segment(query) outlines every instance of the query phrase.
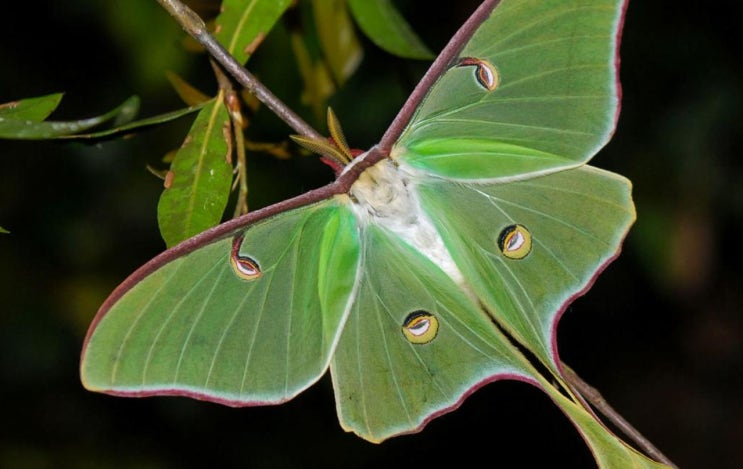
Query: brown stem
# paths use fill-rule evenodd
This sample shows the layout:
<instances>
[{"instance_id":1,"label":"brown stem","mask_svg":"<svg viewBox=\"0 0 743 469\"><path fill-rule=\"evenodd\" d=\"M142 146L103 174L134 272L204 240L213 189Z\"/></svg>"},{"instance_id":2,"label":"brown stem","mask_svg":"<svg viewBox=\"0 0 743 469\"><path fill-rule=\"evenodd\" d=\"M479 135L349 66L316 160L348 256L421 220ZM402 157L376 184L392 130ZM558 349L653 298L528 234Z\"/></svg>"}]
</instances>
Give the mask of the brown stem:
<instances>
[{"instance_id":1,"label":"brown stem","mask_svg":"<svg viewBox=\"0 0 743 469\"><path fill-rule=\"evenodd\" d=\"M588 384L569 367L563 363L564 376L570 385L592 405L597 410L612 423L626 436L638 445L647 455L656 460L677 469L675 464L659 450L610 405L597 389Z\"/></svg>"},{"instance_id":2,"label":"brown stem","mask_svg":"<svg viewBox=\"0 0 743 469\"><path fill-rule=\"evenodd\" d=\"M176 20L186 32L204 46L211 56L221 64L227 72L231 74L236 80L290 126L293 130L302 135L313 138L322 138L322 136L300 117L289 108L239 63L232 56L209 32L203 20L194 12L179 0L157 0Z\"/></svg>"},{"instance_id":3,"label":"brown stem","mask_svg":"<svg viewBox=\"0 0 743 469\"><path fill-rule=\"evenodd\" d=\"M224 93L224 104L230 115L231 123L236 159L234 166L235 179L233 183L232 190L239 189L234 212L233 219L248 212L248 202L247 198L248 194L247 173L244 136L243 132L244 126L244 121L241 108L240 100L234 87L228 76L224 73L218 64L213 59L209 61L214 71L220 88Z\"/></svg>"}]
</instances>

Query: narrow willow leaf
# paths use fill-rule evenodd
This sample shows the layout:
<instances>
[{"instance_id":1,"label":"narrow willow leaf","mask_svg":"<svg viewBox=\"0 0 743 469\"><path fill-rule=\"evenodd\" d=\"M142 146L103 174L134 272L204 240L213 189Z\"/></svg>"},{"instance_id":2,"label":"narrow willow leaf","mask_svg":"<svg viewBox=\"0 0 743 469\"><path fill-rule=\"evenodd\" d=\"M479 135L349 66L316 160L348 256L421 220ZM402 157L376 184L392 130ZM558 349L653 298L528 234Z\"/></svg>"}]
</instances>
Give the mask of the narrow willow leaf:
<instances>
[{"instance_id":1,"label":"narrow willow leaf","mask_svg":"<svg viewBox=\"0 0 743 469\"><path fill-rule=\"evenodd\" d=\"M166 76L176 92L185 103L190 106L195 106L203 103L209 100L211 98L187 82L177 74L172 72L167 72Z\"/></svg>"},{"instance_id":2,"label":"narrow willow leaf","mask_svg":"<svg viewBox=\"0 0 743 469\"><path fill-rule=\"evenodd\" d=\"M274 25L291 3L291 0L223 0L221 8L221 12L215 21L217 26L216 37L229 52L241 63L245 63L252 54L254 41L259 40L271 30Z\"/></svg>"},{"instance_id":3,"label":"narrow willow leaf","mask_svg":"<svg viewBox=\"0 0 743 469\"><path fill-rule=\"evenodd\" d=\"M38 139L50 139L59 138L89 129L110 120L115 119L120 115L125 115L127 119L136 113L139 107L139 98L134 96L107 113L97 117L73 121L37 121L25 119L17 119L0 117L0 138L33 140Z\"/></svg>"},{"instance_id":4,"label":"narrow willow leaf","mask_svg":"<svg viewBox=\"0 0 743 469\"><path fill-rule=\"evenodd\" d=\"M127 125L135 119L140 109L140 99L138 96L134 96L121 106L118 113L113 118L112 125L114 128Z\"/></svg>"},{"instance_id":5,"label":"narrow willow leaf","mask_svg":"<svg viewBox=\"0 0 743 469\"><path fill-rule=\"evenodd\" d=\"M347 8L346 0L313 0L313 9L317 32L323 52L336 82L342 84L354 73L361 61L363 54L361 45L356 35L355 29Z\"/></svg>"},{"instance_id":6,"label":"narrow willow leaf","mask_svg":"<svg viewBox=\"0 0 743 469\"><path fill-rule=\"evenodd\" d=\"M351 12L360 28L368 38L378 46L388 52L402 57L414 59L431 59L433 55L389 0L348 0Z\"/></svg>"},{"instance_id":7,"label":"narrow willow leaf","mask_svg":"<svg viewBox=\"0 0 743 469\"><path fill-rule=\"evenodd\" d=\"M63 96L62 92L47 95L19 100L0 105L0 120L5 119L9 119L35 121L42 121L48 117L58 106Z\"/></svg>"},{"instance_id":8,"label":"narrow willow leaf","mask_svg":"<svg viewBox=\"0 0 743 469\"><path fill-rule=\"evenodd\" d=\"M166 188L162 194L158 206L158 220L161 233L167 246L172 246L183 240L219 223L227 203L231 182L232 172L231 159L232 143L229 115L220 94L201 109L182 146L177 152L171 165Z\"/></svg>"},{"instance_id":9,"label":"narrow willow leaf","mask_svg":"<svg viewBox=\"0 0 743 469\"><path fill-rule=\"evenodd\" d=\"M142 130L149 127L169 122L198 111L203 108L206 102L189 107L146 118L113 128L96 132L71 135L60 137L67 140L99 139L111 137L132 132L136 130Z\"/></svg>"}]
</instances>

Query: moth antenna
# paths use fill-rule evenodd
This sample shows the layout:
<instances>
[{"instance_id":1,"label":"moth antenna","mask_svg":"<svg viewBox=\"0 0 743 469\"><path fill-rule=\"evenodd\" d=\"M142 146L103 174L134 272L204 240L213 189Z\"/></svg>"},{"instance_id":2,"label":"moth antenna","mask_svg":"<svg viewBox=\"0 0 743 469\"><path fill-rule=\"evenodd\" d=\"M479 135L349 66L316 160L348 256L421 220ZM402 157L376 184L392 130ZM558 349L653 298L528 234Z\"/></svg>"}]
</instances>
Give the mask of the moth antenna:
<instances>
[{"instance_id":1,"label":"moth antenna","mask_svg":"<svg viewBox=\"0 0 743 469\"><path fill-rule=\"evenodd\" d=\"M297 135L291 135L290 138L295 142L304 148L312 152L327 158L338 164L342 167L346 166L351 160L337 147L328 141L322 139L318 139Z\"/></svg>"},{"instance_id":2,"label":"moth antenna","mask_svg":"<svg viewBox=\"0 0 743 469\"><path fill-rule=\"evenodd\" d=\"M327 108L327 121L330 134L338 148L345 156L348 163L354 158L346 139L339 121L337 117L330 107Z\"/></svg>"}]
</instances>

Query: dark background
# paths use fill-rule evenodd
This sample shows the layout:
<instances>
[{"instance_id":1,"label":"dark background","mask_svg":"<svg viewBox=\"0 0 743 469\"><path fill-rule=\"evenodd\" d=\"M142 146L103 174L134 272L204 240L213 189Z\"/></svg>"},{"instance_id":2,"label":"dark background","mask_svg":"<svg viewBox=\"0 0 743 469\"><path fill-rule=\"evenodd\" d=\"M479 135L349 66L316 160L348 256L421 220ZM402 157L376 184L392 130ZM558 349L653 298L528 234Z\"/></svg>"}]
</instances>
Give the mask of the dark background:
<instances>
[{"instance_id":1,"label":"dark background","mask_svg":"<svg viewBox=\"0 0 743 469\"><path fill-rule=\"evenodd\" d=\"M13 232L0 238L0 467L49 467L354 466L427 464L451 457L461 465L484 461L486 465L529 467L551 464L563 467L592 467L590 454L572 426L543 394L523 383L497 382L474 393L459 409L430 423L422 433L372 445L342 431L337 422L329 379L324 379L289 404L270 408L233 409L179 398L122 399L84 392L77 371L80 346L88 324L103 299L131 271L164 248L156 226L156 205L162 183L145 170L147 164L160 167L162 155L178 146L189 125L189 118L127 139L95 144L0 141L0 225ZM614 139L592 164L627 175L634 183L638 217L620 258L606 270L589 293L569 307L558 329L561 357L601 391L620 412L681 467L743 467L743 299L740 237L743 233L742 132L741 2L734 0L712 2L631 0L622 45L623 110ZM134 93L142 96L144 116L181 106L163 74L175 70L210 93L215 89L204 56L183 52L179 29L153 0L72 0L21 2L5 5L0 33L0 102L58 91L67 92L55 119L77 118L104 112ZM354 147L375 143L426 65L397 59L365 43L365 58L359 71L331 101ZM282 162L259 154L250 155L251 205L256 208L328 182L332 176L315 158L297 158ZM439 50L477 2L408 2L395 2L432 49ZM251 62L272 89L310 119L310 111L296 102L300 84L285 33L278 29ZM259 111L248 137L280 142L288 131L265 111Z\"/></svg>"}]
</instances>

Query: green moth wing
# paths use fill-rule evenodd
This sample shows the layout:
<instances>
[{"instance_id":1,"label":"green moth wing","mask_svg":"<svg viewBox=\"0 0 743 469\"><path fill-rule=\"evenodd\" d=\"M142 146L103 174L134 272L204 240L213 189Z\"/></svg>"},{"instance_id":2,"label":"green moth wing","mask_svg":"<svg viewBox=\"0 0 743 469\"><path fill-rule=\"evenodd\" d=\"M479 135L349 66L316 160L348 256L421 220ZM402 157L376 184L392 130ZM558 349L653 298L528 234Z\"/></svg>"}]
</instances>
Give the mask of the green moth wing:
<instances>
[{"instance_id":1,"label":"green moth wing","mask_svg":"<svg viewBox=\"0 0 743 469\"><path fill-rule=\"evenodd\" d=\"M209 242L193 237L194 251L186 244L163 253L170 259L156 258L130 277L102 307L92 325L84 347L80 373L85 386L93 390L122 395L180 394L235 405L279 403L289 399L316 381L326 370L352 300L358 267L358 242L355 222L349 211L334 197L322 202L277 214L246 227L239 226Z\"/></svg>"},{"instance_id":2,"label":"green moth wing","mask_svg":"<svg viewBox=\"0 0 743 469\"><path fill-rule=\"evenodd\" d=\"M619 105L619 94L616 57L625 3L617 0L502 0L495 8L489 18L482 23L451 64L431 87L392 149L392 156L416 168L449 178L462 179L500 179L523 178L585 163L608 141L614 129Z\"/></svg>"},{"instance_id":3,"label":"green moth wing","mask_svg":"<svg viewBox=\"0 0 743 469\"><path fill-rule=\"evenodd\" d=\"M585 167L585 163L608 141L614 129L620 105L616 55L626 2L613 0L503 1L498 3L466 43L462 44L415 110L390 152L392 156L416 183L421 202L465 278L495 319L546 364L557 370L557 354L554 333L561 311L575 296L586 290L599 270L616 256L621 242L634 219L629 182L624 178ZM498 243L523 239L524 258L511 256Z\"/></svg>"},{"instance_id":4,"label":"green moth wing","mask_svg":"<svg viewBox=\"0 0 743 469\"><path fill-rule=\"evenodd\" d=\"M558 365L555 338L556 325L563 308L578 294L588 288L599 270L616 256L624 236L635 218L628 179L587 165L582 167L509 183L453 184L447 181L433 178L418 185L421 203L435 225L468 283L495 319L523 344L555 370Z\"/></svg>"},{"instance_id":5,"label":"green moth wing","mask_svg":"<svg viewBox=\"0 0 743 469\"><path fill-rule=\"evenodd\" d=\"M471 298L433 262L394 234L372 224L362 229L362 276L358 293L331 364L331 369L339 418L343 427L369 440L378 442L396 434L417 431L435 416L456 407L470 390L500 378L533 381L531 368Z\"/></svg>"}]
</instances>

